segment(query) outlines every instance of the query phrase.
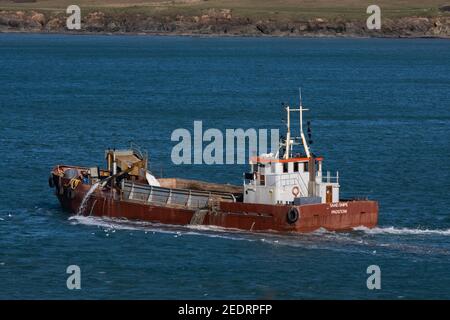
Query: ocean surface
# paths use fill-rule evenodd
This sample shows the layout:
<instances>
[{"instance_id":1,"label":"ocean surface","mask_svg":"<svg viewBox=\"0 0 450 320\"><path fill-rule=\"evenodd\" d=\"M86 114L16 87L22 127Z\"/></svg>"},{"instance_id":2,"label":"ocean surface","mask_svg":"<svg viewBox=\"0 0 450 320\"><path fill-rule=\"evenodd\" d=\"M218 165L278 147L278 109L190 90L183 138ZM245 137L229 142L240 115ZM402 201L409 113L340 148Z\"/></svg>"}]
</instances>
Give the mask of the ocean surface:
<instances>
[{"instance_id":1,"label":"ocean surface","mask_svg":"<svg viewBox=\"0 0 450 320\"><path fill-rule=\"evenodd\" d=\"M0 299L159 299L322 299L450 299L450 42L446 40L223 38L124 36L80 36L1 34L0 42ZM173 227L86 217L71 217L62 210L47 181L51 169L55 164L104 165L104 149L126 147L131 139L149 151L152 171L159 175L241 184L245 165L174 165L171 160L171 132L179 127L193 130L193 120L203 120L203 128L283 128L281 102L297 103L301 85L304 105L310 109L304 116L313 123L313 151L325 157L324 170L339 171L342 195L365 195L380 202L379 226L371 231L360 227L351 232L337 233L320 230L311 234L259 234L215 228ZM81 290L68 290L66 267L77 264L81 269ZM378 265L381 270L381 290L369 290L366 285L369 265Z\"/></svg>"}]
</instances>

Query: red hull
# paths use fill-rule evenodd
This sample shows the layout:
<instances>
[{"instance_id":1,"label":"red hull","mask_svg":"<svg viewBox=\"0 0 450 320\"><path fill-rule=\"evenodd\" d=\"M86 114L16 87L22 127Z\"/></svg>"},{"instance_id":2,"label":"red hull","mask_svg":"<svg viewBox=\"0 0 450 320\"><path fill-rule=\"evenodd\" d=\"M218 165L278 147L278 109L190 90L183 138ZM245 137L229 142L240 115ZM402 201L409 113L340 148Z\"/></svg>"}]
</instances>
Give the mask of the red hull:
<instances>
[{"instance_id":1,"label":"red hull","mask_svg":"<svg viewBox=\"0 0 450 320\"><path fill-rule=\"evenodd\" d=\"M360 200L333 203L305 205L298 206L288 205L274 205L252 204L237 202L220 202L216 208L205 213L201 220L200 224L254 231L307 232L313 231L322 228L332 231L338 231L349 230L355 227L362 226L372 228L377 225L378 215L378 205L376 201ZM89 198L84 209L80 214L114 218L122 218L174 225L190 225L196 210L172 206L164 206L127 200L120 200L118 195L114 196L111 191L96 190ZM72 213L77 213L84 197L90 188L89 185L80 184L74 191L72 197L67 196L67 192L56 192L62 207ZM299 213L298 218L295 222L288 223L288 212L296 207ZM68 181L55 175L55 180L61 179L58 185L67 185Z\"/></svg>"}]
</instances>

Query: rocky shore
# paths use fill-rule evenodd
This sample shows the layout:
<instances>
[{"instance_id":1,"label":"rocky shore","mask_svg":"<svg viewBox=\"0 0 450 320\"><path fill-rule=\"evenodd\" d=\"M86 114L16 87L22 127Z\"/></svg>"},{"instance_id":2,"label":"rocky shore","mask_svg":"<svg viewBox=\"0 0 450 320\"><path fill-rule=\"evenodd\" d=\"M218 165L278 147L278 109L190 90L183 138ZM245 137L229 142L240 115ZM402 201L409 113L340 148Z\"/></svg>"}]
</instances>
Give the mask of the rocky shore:
<instances>
[{"instance_id":1,"label":"rocky shore","mask_svg":"<svg viewBox=\"0 0 450 320\"><path fill-rule=\"evenodd\" d=\"M208 9L201 15L195 16L171 15L163 16L154 16L137 13L113 13L98 11L93 11L82 15L81 30L67 30L66 25L67 16L64 12L12 11L0 11L0 32L75 33L152 34L199 35L282 36L314 36L379 37L435 37L450 38L450 16L446 15L434 17L406 17L395 19L382 19L382 30L367 30L366 20L356 21L350 21L338 19L329 20L322 18L316 18L303 21L289 21L272 19L258 20L234 15L231 9Z\"/></svg>"}]
</instances>

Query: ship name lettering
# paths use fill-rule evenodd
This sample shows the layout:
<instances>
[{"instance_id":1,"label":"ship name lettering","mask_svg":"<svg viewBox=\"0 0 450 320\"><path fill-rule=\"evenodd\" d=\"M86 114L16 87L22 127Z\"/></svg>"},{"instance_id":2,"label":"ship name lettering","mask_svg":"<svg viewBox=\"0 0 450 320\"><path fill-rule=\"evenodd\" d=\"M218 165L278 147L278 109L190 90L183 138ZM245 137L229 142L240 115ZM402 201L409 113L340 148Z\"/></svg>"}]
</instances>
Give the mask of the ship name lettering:
<instances>
[{"instance_id":1,"label":"ship name lettering","mask_svg":"<svg viewBox=\"0 0 450 320\"><path fill-rule=\"evenodd\" d=\"M331 214L345 214L347 213L347 209L338 209L334 210L331 210Z\"/></svg>"},{"instance_id":2,"label":"ship name lettering","mask_svg":"<svg viewBox=\"0 0 450 320\"><path fill-rule=\"evenodd\" d=\"M348 207L348 203L346 202L339 202L335 203L331 203L330 205L330 208L342 208L346 207L344 208Z\"/></svg>"}]
</instances>

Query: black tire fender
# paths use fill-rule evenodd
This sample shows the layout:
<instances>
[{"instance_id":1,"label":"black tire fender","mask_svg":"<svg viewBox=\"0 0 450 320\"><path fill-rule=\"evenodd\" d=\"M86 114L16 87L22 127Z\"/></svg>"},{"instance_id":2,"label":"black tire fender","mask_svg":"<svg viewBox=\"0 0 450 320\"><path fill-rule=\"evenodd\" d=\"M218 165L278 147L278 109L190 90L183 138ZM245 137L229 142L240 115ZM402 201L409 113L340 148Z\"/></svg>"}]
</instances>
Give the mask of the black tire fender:
<instances>
[{"instance_id":1,"label":"black tire fender","mask_svg":"<svg viewBox=\"0 0 450 320\"><path fill-rule=\"evenodd\" d=\"M295 223L299 220L300 216L300 214L299 210L295 207L291 207L287 213L286 219L287 217L287 221L289 224L293 224Z\"/></svg>"}]
</instances>

